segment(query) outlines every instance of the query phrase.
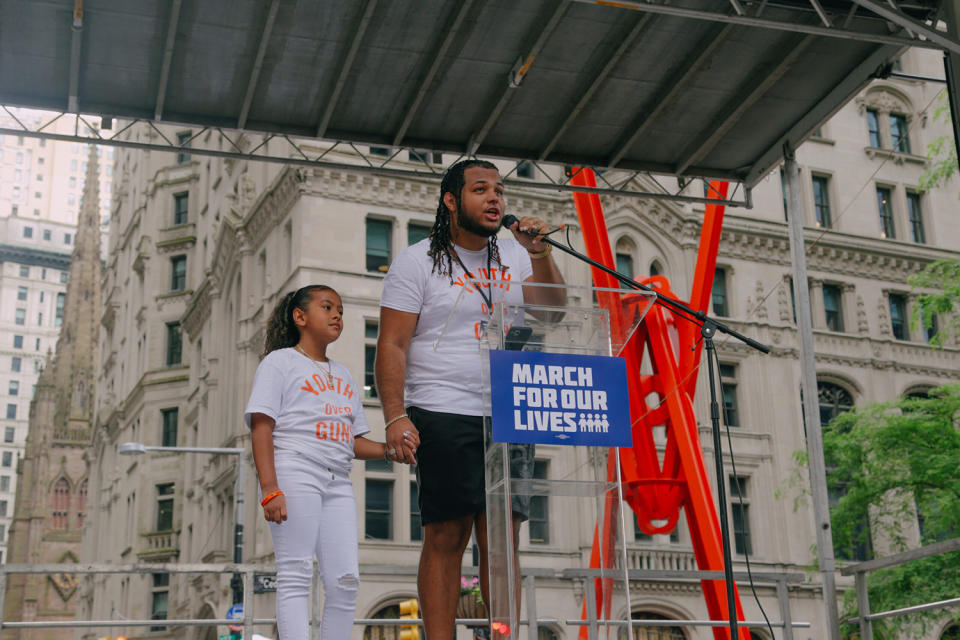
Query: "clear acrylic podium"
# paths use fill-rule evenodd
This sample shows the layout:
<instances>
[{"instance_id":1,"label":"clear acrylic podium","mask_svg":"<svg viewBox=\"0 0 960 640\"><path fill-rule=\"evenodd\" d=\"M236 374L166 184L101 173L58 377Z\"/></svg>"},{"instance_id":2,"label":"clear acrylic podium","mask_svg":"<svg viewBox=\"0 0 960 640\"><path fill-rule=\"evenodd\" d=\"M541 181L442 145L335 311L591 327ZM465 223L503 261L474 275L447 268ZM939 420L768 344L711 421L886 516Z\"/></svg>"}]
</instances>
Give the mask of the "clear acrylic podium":
<instances>
[{"instance_id":1,"label":"clear acrylic podium","mask_svg":"<svg viewBox=\"0 0 960 640\"><path fill-rule=\"evenodd\" d=\"M497 299L502 283L478 280L477 285L492 293L492 309L480 326L479 363L483 398L489 589L488 611L492 625L491 639L536 637L535 620L527 620L527 629L521 631L519 571L513 532L519 531L521 522L532 516L538 529L549 525L550 544L562 547L572 566L560 568L567 577L584 580L583 604L570 611L551 613L562 622L579 621L585 612L590 638L613 637L630 629L630 610L624 530L630 516L624 512L618 448L611 449L618 463L608 472L609 448L547 444L527 445L492 442L489 350L500 349L601 356L618 356L653 302L651 293L627 290L564 286L568 306L548 306ZM614 545L599 544L601 565L614 569L590 571L591 559L590 545L606 530L606 514L616 514ZM464 288L434 348L441 349L449 333L459 305L476 305L478 296ZM607 619L592 596L597 578L601 580L605 591L612 594ZM615 311L615 317L595 303L597 296L621 309L623 295L642 303L630 306L630 313ZM526 300L540 300L547 289L557 289L557 285L522 285ZM548 504L550 512L550 523L541 522ZM579 634L580 628L571 626L567 637Z\"/></svg>"}]
</instances>

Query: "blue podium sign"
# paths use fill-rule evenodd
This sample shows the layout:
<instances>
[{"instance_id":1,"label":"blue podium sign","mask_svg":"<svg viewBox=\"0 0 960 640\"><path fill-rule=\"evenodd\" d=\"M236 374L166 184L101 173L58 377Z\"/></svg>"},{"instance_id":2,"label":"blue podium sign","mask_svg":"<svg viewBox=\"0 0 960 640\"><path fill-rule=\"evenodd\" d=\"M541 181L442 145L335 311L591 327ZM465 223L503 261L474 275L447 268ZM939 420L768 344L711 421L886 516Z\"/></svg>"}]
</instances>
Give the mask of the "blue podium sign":
<instances>
[{"instance_id":1,"label":"blue podium sign","mask_svg":"<svg viewBox=\"0 0 960 640\"><path fill-rule=\"evenodd\" d=\"M632 445L625 364L623 358L522 351L491 350L490 357L493 441L504 443L534 443L564 445L612 446L624 447Z\"/></svg>"}]
</instances>

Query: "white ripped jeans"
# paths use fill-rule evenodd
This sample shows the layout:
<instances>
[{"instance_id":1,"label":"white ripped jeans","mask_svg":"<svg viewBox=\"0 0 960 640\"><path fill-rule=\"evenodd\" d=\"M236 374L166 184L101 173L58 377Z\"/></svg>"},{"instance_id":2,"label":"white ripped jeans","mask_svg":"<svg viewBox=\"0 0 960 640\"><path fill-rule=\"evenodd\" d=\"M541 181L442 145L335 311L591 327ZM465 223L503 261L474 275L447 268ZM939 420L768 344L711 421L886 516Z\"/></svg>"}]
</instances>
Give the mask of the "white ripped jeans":
<instances>
[{"instance_id":1,"label":"white ripped jeans","mask_svg":"<svg viewBox=\"0 0 960 640\"><path fill-rule=\"evenodd\" d=\"M298 452L276 451L275 464L279 488L285 492L288 519L280 524L269 522L277 564L277 615L280 640L309 640L309 598L312 579L314 554L317 559L324 590L324 602L321 629L322 640L347 640L351 634L359 585L356 509L353 489L348 475L320 466Z\"/></svg>"}]
</instances>

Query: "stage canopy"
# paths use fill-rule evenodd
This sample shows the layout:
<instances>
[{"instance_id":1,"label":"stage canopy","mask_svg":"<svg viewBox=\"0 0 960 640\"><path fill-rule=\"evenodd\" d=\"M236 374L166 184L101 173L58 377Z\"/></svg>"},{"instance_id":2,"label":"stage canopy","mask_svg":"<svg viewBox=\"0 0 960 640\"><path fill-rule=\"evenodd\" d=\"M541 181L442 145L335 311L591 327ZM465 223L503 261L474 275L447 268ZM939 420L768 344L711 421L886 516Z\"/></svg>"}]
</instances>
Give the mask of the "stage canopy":
<instances>
[{"instance_id":1,"label":"stage canopy","mask_svg":"<svg viewBox=\"0 0 960 640\"><path fill-rule=\"evenodd\" d=\"M0 7L0 104L360 143L380 147L442 151L530 161L633 170L680 176L725 178L751 186L782 159L784 142L796 146L908 45L960 51L955 39L933 29L944 0L855 0L675 0L668 3L535 0L356 0L5 0Z\"/></svg>"}]
</instances>

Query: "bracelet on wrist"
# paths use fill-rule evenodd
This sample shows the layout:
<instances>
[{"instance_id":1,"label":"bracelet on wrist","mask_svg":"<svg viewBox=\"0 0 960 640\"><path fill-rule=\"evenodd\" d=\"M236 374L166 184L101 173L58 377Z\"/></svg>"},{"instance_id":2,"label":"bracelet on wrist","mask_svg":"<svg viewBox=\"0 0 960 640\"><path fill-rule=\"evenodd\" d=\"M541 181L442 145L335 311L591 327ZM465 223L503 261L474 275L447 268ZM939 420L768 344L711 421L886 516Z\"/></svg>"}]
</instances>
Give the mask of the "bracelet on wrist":
<instances>
[{"instance_id":1,"label":"bracelet on wrist","mask_svg":"<svg viewBox=\"0 0 960 640\"><path fill-rule=\"evenodd\" d=\"M394 423L404 418L408 418L408 416L405 412L387 421L385 425L385 429Z\"/></svg>"},{"instance_id":2,"label":"bracelet on wrist","mask_svg":"<svg viewBox=\"0 0 960 640\"><path fill-rule=\"evenodd\" d=\"M264 497L261 502L261 506L264 507L272 500L277 497L284 495L284 492L280 490L275 490Z\"/></svg>"},{"instance_id":3,"label":"bracelet on wrist","mask_svg":"<svg viewBox=\"0 0 960 640\"><path fill-rule=\"evenodd\" d=\"M539 252L533 253L535 252L528 252L531 260L539 259L544 258L550 255L552 251L552 245L547 245L545 249Z\"/></svg>"}]
</instances>

